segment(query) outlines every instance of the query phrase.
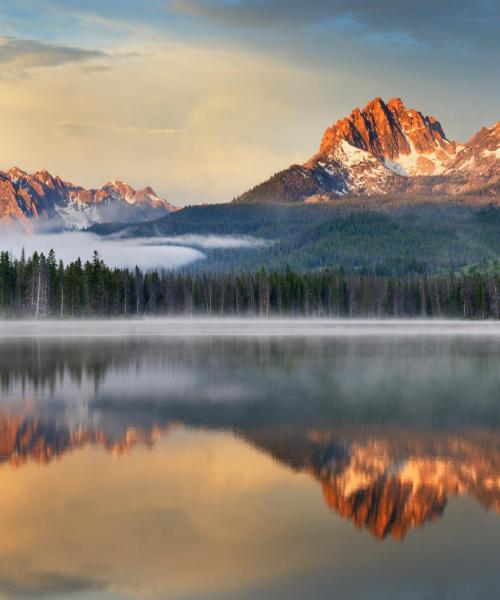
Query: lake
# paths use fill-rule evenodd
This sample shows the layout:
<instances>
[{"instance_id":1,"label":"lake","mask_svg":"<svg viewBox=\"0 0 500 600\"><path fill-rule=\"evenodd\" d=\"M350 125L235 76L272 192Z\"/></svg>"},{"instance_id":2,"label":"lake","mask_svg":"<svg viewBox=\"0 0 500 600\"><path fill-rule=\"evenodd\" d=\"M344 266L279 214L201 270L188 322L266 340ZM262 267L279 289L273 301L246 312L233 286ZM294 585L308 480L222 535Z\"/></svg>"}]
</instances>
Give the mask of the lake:
<instances>
[{"instance_id":1,"label":"lake","mask_svg":"<svg viewBox=\"0 0 500 600\"><path fill-rule=\"evenodd\" d=\"M22 323L2 322L0 331L0 598L161 599L468 599L500 597L500 329L499 323L264 320L184 320L175 321Z\"/></svg>"}]
</instances>

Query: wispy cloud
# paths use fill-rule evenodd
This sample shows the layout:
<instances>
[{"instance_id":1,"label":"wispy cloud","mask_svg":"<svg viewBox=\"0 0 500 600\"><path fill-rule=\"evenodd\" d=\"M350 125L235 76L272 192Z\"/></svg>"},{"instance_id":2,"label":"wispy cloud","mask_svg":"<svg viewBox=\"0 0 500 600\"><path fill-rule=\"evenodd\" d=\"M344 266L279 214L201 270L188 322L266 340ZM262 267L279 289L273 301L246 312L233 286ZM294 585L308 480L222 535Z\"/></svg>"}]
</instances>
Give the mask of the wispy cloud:
<instances>
[{"instance_id":1,"label":"wispy cloud","mask_svg":"<svg viewBox=\"0 0 500 600\"><path fill-rule=\"evenodd\" d=\"M204 17L225 26L247 28L272 29L291 32L312 25L325 25L332 29L338 28L355 30L359 34L376 35L381 34L378 41L393 43L421 40L431 44L441 44L446 40L466 40L479 46L490 43L498 44L498 27L500 20L500 6L489 0L479 0L473 3L466 0L421 0L417 3L413 0L243 0L236 1L218 0L170 0L168 5L171 10L199 17Z\"/></svg>"},{"instance_id":2,"label":"wispy cloud","mask_svg":"<svg viewBox=\"0 0 500 600\"><path fill-rule=\"evenodd\" d=\"M20 74L35 69L54 67L71 64L82 64L109 57L106 52L99 50L93 50L77 47L53 44L31 39L25 39L10 37L0 37L0 73Z\"/></svg>"},{"instance_id":3,"label":"wispy cloud","mask_svg":"<svg viewBox=\"0 0 500 600\"><path fill-rule=\"evenodd\" d=\"M208 250L211 249L234 249L238 248L247 249L258 248L271 245L271 241L249 236L230 236L185 234L176 236L157 237L144 241L148 245L155 245L155 246L176 244L186 246L191 246Z\"/></svg>"},{"instance_id":4,"label":"wispy cloud","mask_svg":"<svg viewBox=\"0 0 500 600\"><path fill-rule=\"evenodd\" d=\"M41 573L26 571L19 574L14 567L12 576L0 579L0 592L5 593L7 597L16 598L35 598L46 595L49 596L61 596L78 593L101 590L105 587L104 583L89 577L89 578L64 574L53 572Z\"/></svg>"},{"instance_id":5,"label":"wispy cloud","mask_svg":"<svg viewBox=\"0 0 500 600\"><path fill-rule=\"evenodd\" d=\"M80 71L85 74L104 73L111 71L111 66L104 64L83 64L79 66Z\"/></svg>"},{"instance_id":6,"label":"wispy cloud","mask_svg":"<svg viewBox=\"0 0 500 600\"><path fill-rule=\"evenodd\" d=\"M450 139L464 140L483 125L498 120L499 78L494 76L498 70L500 6L497 0L431 0L157 0L0 0L0 18L6 38L0 38L0 167L7 168L15 163L31 171L44 167L91 188L108 179L122 179L141 186L149 184L178 205L228 200L293 162L302 162L315 152L325 127L374 96L402 96L409 105L440 118Z\"/></svg>"},{"instance_id":7,"label":"wispy cloud","mask_svg":"<svg viewBox=\"0 0 500 600\"><path fill-rule=\"evenodd\" d=\"M55 131L65 135L78 136L101 134L106 131L116 133L120 133L136 135L151 135L155 136L170 135L179 133L179 129L167 127L143 127L131 125L119 125L111 123L67 121L53 123L52 127Z\"/></svg>"}]
</instances>

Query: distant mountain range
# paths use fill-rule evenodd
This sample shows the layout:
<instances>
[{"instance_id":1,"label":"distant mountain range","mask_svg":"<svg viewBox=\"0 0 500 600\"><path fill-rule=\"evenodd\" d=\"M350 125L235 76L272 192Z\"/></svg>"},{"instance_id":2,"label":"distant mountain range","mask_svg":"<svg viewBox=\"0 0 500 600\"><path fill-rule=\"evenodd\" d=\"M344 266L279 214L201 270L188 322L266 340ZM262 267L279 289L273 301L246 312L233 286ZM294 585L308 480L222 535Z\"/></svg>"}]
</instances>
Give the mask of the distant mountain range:
<instances>
[{"instance_id":1,"label":"distant mountain range","mask_svg":"<svg viewBox=\"0 0 500 600\"><path fill-rule=\"evenodd\" d=\"M93 229L104 234L126 229L125 236L171 235L176 233L235 234L260 236L280 243L264 256L254 254L260 265L281 266L286 262L302 269L341 263L355 268L376 264L394 263L394 257L403 255L403 262L430 264L425 254L438 257L440 265L445 268L498 258L498 211L488 212L487 223L482 211L472 211L473 205L500 204L500 122L481 130L464 145L448 140L438 119L405 107L401 99L395 98L386 103L380 98L374 98L363 110L357 109L326 130L317 153L303 165L293 165L237 198L232 204L190 207L177 211L173 205L158 196L150 186L136 191L127 183L111 182L98 189L86 189L43 171L30 175L17 168L0 173L0 224L19 225L26 230ZM282 210L286 204L309 209L303 213L292 214ZM447 211L439 205L461 204L464 218L458 216L458 209ZM412 204L411 216L405 212L394 212ZM237 266L242 261L232 260L230 266ZM247 265L248 255L246 251L242 263Z\"/></svg>"},{"instance_id":2,"label":"distant mountain range","mask_svg":"<svg viewBox=\"0 0 500 600\"><path fill-rule=\"evenodd\" d=\"M155 191L150 186L140 190L133 189L130 185L117 181L108 183L99 189L87 189L62 180L43 170L31 175L17 168L13 168L6 172L0 172L0 223L17 223L28 229L42 227L72 229L84 229L94 224L104 222L137 223L157 219L175 210L171 204L156 195Z\"/></svg>"},{"instance_id":3,"label":"distant mountain range","mask_svg":"<svg viewBox=\"0 0 500 600\"><path fill-rule=\"evenodd\" d=\"M322 139L318 153L303 165L293 165L238 197L235 202L299 202L314 203L347 197L393 195L398 196L429 196L454 197L468 195L479 195L497 198L500 191L500 121L489 128L483 128L465 144L460 144L447 138L439 121L416 110L406 108L401 99L393 98L387 103L378 97L368 103L364 109L355 108L348 118L341 119L327 129Z\"/></svg>"}]
</instances>

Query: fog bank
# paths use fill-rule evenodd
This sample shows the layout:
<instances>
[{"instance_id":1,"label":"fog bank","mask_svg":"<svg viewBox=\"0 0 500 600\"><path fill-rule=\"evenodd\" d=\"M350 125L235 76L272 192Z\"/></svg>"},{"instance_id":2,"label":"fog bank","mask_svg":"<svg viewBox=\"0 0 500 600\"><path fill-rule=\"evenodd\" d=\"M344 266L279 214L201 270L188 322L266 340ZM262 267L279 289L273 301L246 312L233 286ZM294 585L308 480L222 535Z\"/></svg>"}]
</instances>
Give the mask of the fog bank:
<instances>
[{"instance_id":1,"label":"fog bank","mask_svg":"<svg viewBox=\"0 0 500 600\"><path fill-rule=\"evenodd\" d=\"M202 250L214 249L257 248L269 243L252 237L186 235L166 237L138 238L120 238L115 236L103 237L87 232L73 232L30 234L19 232L2 235L0 249L10 252L19 258L23 248L28 256L35 251L46 254L53 248L57 257L67 263L79 258L83 261L91 258L94 251L97 251L106 264L113 267L139 267L145 269L161 268L172 269L183 267L206 258L206 254Z\"/></svg>"},{"instance_id":2,"label":"fog bank","mask_svg":"<svg viewBox=\"0 0 500 600\"><path fill-rule=\"evenodd\" d=\"M267 240L246 236L212 235L183 234L183 235L150 238L147 242L155 245L168 244L175 244L185 246L192 246L204 249L230 249L245 248L250 249L264 247L272 244L273 242Z\"/></svg>"}]
</instances>

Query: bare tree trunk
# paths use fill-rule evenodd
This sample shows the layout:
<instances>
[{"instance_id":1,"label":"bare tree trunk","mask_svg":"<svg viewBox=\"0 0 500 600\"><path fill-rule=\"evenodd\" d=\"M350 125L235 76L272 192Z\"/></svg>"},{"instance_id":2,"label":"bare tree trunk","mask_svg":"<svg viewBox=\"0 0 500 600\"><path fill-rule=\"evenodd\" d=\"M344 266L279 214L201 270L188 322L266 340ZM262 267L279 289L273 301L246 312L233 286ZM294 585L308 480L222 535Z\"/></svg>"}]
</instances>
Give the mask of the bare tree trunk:
<instances>
[{"instance_id":1,"label":"bare tree trunk","mask_svg":"<svg viewBox=\"0 0 500 600\"><path fill-rule=\"evenodd\" d=\"M38 270L37 287L36 305L35 312L35 320L38 320L40 307L40 298L41 278L41 274L40 269Z\"/></svg>"}]
</instances>

